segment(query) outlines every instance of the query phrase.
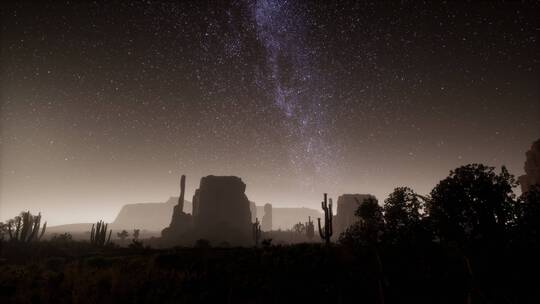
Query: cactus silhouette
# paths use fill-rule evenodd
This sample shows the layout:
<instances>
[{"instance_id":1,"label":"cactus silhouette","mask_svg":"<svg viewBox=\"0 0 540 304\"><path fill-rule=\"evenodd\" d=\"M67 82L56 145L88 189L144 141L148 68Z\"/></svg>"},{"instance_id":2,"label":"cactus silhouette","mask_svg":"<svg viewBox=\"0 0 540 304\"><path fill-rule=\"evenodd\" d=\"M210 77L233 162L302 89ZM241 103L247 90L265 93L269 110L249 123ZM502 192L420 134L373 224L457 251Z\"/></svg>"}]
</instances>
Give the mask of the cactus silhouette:
<instances>
[{"instance_id":1,"label":"cactus silhouette","mask_svg":"<svg viewBox=\"0 0 540 304\"><path fill-rule=\"evenodd\" d=\"M333 218L332 209L332 199L327 200L327 193L324 193L324 200L325 201L321 202L321 206L324 212L324 227L321 227L321 220L322 219L318 218L318 226L320 237L324 240L325 240L326 245L330 245L330 239L333 233L332 224L332 216Z\"/></svg>"},{"instance_id":2,"label":"cactus silhouette","mask_svg":"<svg viewBox=\"0 0 540 304\"><path fill-rule=\"evenodd\" d=\"M97 222L98 223L92 225L91 231L90 244L98 246L102 246L110 244L111 234L112 234L112 230L109 231L108 238L106 238L107 234L107 228L108 224L105 223L101 220Z\"/></svg>"},{"instance_id":3,"label":"cactus silhouette","mask_svg":"<svg viewBox=\"0 0 540 304\"><path fill-rule=\"evenodd\" d=\"M308 218L308 222L305 223L305 225L306 235L309 240L312 240L314 236L314 225L313 220L312 222L310 215Z\"/></svg>"},{"instance_id":4,"label":"cactus silhouette","mask_svg":"<svg viewBox=\"0 0 540 304\"><path fill-rule=\"evenodd\" d=\"M255 223L251 224L253 225L253 237L255 242L255 246L258 247L261 236L261 226L258 219L257 217Z\"/></svg>"},{"instance_id":5,"label":"cactus silhouette","mask_svg":"<svg viewBox=\"0 0 540 304\"><path fill-rule=\"evenodd\" d=\"M40 234L41 218L41 212L36 216L32 215L29 210L28 212L23 212L12 220L8 221L7 227L9 236L11 241L20 242L40 241L44 234L46 229L47 223L45 222L42 228Z\"/></svg>"}]
</instances>

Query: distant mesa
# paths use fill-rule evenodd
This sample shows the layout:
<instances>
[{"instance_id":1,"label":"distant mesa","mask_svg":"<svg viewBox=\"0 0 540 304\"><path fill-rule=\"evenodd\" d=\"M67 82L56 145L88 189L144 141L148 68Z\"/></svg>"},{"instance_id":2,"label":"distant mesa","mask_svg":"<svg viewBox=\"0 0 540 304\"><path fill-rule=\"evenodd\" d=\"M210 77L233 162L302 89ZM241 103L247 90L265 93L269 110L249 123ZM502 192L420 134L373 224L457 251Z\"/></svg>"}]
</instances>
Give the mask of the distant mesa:
<instances>
[{"instance_id":1,"label":"distant mesa","mask_svg":"<svg viewBox=\"0 0 540 304\"><path fill-rule=\"evenodd\" d=\"M166 227L170 222L173 209L178 203L178 197L170 197L166 202L156 203L146 203L128 204L123 206L115 219L111 224L111 228L116 229L143 229L153 231L160 231ZM184 200L184 206L183 211L191 214L192 206L191 202Z\"/></svg>"},{"instance_id":2,"label":"distant mesa","mask_svg":"<svg viewBox=\"0 0 540 304\"><path fill-rule=\"evenodd\" d=\"M519 181L521 185L521 189L523 193L528 191L529 187L535 184L540 184L540 139L533 143L529 151L526 152L526 159L524 167L525 174L519 177Z\"/></svg>"},{"instance_id":3,"label":"distant mesa","mask_svg":"<svg viewBox=\"0 0 540 304\"><path fill-rule=\"evenodd\" d=\"M376 199L374 195L368 194L344 194L338 197L337 206L337 213L334 217L333 222L333 226L334 232L333 236L336 238L350 226L357 222L358 218L355 213L359 206L358 202L362 203L366 199L371 198Z\"/></svg>"},{"instance_id":4,"label":"distant mesa","mask_svg":"<svg viewBox=\"0 0 540 304\"><path fill-rule=\"evenodd\" d=\"M322 212L316 209L301 207L278 207L272 206L272 212L271 229L264 228L265 231L272 230L285 230L290 229L296 224L300 222L306 222L309 217L316 220L317 218L322 216ZM257 206L257 216L259 220L264 219L265 213L264 206Z\"/></svg>"},{"instance_id":5,"label":"distant mesa","mask_svg":"<svg viewBox=\"0 0 540 304\"><path fill-rule=\"evenodd\" d=\"M262 222L261 229L264 231L271 231L272 229L272 213L273 215L272 205L268 203L264 205L264 214L262 218Z\"/></svg>"}]
</instances>

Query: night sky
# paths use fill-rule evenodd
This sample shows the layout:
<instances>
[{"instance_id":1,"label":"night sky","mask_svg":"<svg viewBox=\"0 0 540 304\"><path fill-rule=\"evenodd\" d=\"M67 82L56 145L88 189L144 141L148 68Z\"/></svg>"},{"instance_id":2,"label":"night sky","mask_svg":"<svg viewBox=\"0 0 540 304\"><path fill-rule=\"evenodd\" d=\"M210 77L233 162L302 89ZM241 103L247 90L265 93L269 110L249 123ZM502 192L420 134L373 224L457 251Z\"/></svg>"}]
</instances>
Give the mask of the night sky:
<instances>
[{"instance_id":1,"label":"night sky","mask_svg":"<svg viewBox=\"0 0 540 304\"><path fill-rule=\"evenodd\" d=\"M425 194L454 167L476 161L495 166L506 165L516 175L523 174L524 153L540 135L539 6L532 1L528 5L514 1L505 4L481 3L466 4L368 3L317 1L268 1L185 1L114 1L106 3L48 1L2 4L1 28L0 197L0 220L12 217L22 210L41 211L50 224L113 219L122 204L165 200L178 192L179 175L187 174L187 196L189 200L203 175L239 175L247 185L247 197L261 205L319 207L323 191L334 197L343 193L373 193L382 201L394 187L405 185Z\"/></svg>"}]
</instances>

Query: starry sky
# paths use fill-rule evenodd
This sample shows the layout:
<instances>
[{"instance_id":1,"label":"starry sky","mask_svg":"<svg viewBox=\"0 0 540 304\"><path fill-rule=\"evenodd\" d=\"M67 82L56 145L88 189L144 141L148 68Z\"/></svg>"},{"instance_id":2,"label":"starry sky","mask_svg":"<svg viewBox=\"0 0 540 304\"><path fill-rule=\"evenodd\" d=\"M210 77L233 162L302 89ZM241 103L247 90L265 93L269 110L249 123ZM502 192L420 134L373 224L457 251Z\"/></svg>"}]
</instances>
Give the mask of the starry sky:
<instances>
[{"instance_id":1,"label":"starry sky","mask_svg":"<svg viewBox=\"0 0 540 304\"><path fill-rule=\"evenodd\" d=\"M0 119L0 221L13 216L23 209L41 211L50 224L112 220L124 203L160 202L177 193L180 174L187 174L187 198L191 197L202 175L238 175L247 183L247 196L256 203L318 208L323 191L335 197L343 193L373 193L382 201L394 187L405 185L425 194L454 167L476 161L495 166L505 165L516 175L523 174L524 153L540 135L539 5L534 2L435 4L412 1L392 2L239 0L235 1L110 1L106 2L22 1L1 4Z\"/></svg>"}]
</instances>

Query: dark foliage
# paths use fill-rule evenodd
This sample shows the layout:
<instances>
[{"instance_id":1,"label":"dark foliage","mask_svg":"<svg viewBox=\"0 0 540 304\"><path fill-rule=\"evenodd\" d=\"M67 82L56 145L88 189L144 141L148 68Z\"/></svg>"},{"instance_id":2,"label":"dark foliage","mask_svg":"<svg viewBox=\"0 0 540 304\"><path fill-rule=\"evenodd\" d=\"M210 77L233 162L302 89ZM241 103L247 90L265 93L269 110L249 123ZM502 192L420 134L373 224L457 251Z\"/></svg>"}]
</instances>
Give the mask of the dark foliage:
<instances>
[{"instance_id":1,"label":"dark foliage","mask_svg":"<svg viewBox=\"0 0 540 304\"><path fill-rule=\"evenodd\" d=\"M516 205L516 218L514 234L514 238L529 243L534 243L538 244L540 239L540 185L532 185L530 189L519 198Z\"/></svg>"},{"instance_id":2,"label":"dark foliage","mask_svg":"<svg viewBox=\"0 0 540 304\"><path fill-rule=\"evenodd\" d=\"M494 171L495 167L490 167L479 164L464 165L450 172L450 176L441 181L431 192L431 199L428 205L428 212L431 220L434 224L441 239L449 241L455 241L461 244L477 241L500 242L507 237L508 227L512 220L515 196L512 190L517 184L513 176L503 166L499 175Z\"/></svg>"},{"instance_id":3,"label":"dark foliage","mask_svg":"<svg viewBox=\"0 0 540 304\"><path fill-rule=\"evenodd\" d=\"M433 236L431 232L430 222L425 211L425 201L411 189L407 187L398 187L393 191L385 201L383 208L385 225L384 241L395 244L428 242L432 240Z\"/></svg>"},{"instance_id":4,"label":"dark foliage","mask_svg":"<svg viewBox=\"0 0 540 304\"><path fill-rule=\"evenodd\" d=\"M384 220L382 210L375 198L368 198L362 202L358 202L359 207L354 214L360 219L357 223L349 227L345 232L341 234L339 239L340 243L349 245L360 244L366 245L369 244L374 244L378 243L383 232L384 228Z\"/></svg>"},{"instance_id":5,"label":"dark foliage","mask_svg":"<svg viewBox=\"0 0 540 304\"><path fill-rule=\"evenodd\" d=\"M196 241L194 245L195 248L210 248L211 246L211 244L209 240L204 239L200 239Z\"/></svg>"}]
</instances>

